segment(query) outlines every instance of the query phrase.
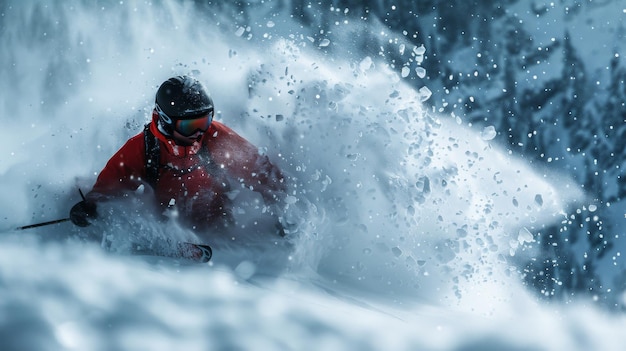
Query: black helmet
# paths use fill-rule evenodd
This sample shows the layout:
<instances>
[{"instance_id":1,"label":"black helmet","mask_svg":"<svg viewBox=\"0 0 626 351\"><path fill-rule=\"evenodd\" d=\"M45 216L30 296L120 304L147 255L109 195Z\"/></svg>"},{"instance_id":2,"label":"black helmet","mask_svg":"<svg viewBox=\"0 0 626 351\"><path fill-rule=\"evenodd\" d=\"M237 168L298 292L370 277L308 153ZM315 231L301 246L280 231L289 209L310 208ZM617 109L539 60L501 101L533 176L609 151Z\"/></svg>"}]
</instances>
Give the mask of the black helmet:
<instances>
[{"instance_id":1,"label":"black helmet","mask_svg":"<svg viewBox=\"0 0 626 351\"><path fill-rule=\"evenodd\" d=\"M161 126L166 133L171 133L174 125L177 120L193 119L210 113L212 115L214 109L213 102L203 85L197 80L188 76L177 76L169 79L162 83L156 93L155 106L158 113Z\"/></svg>"}]
</instances>

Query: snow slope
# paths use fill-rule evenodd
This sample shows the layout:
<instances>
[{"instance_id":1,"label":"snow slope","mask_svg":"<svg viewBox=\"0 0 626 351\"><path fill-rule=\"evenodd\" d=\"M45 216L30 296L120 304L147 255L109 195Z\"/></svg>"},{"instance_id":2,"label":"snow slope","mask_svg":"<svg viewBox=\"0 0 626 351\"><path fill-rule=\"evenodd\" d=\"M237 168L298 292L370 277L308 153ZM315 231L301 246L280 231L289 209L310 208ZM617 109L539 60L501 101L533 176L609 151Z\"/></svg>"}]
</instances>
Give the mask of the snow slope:
<instances>
[{"instance_id":1,"label":"snow slope","mask_svg":"<svg viewBox=\"0 0 626 351\"><path fill-rule=\"evenodd\" d=\"M533 253L533 233L544 224L563 221L563 209L579 195L562 175L548 177L492 145L493 131L474 131L424 108L428 89L416 91L377 58L361 56L349 33L378 29L348 22L335 29L346 39L333 45L345 48L344 54L330 55L321 50L332 43L310 37L285 15L271 8L247 25L232 18L205 14L189 2L85 4L50 4L43 2L5 4L0 7L2 50L0 114L4 123L0 152L1 229L0 240L0 348L4 350L130 350L213 349L316 350L320 349L399 350L618 350L623 342L624 317L605 315L583 301L567 305L544 305L534 300L521 284L515 259ZM81 240L84 233L67 223L20 232L11 229L20 225L64 217L78 198L77 186L87 190L110 155L148 120L156 87L170 75L194 74L209 87L219 111L216 116L259 146L292 177L292 195L299 200L289 206L287 214L300 220L299 232L284 243L273 237L255 250L236 246L216 250L212 265L192 265L171 260L127 255L121 250L106 252L96 243ZM138 236L147 241L176 229L155 227L146 220L115 218L107 222L106 237L120 248ZM245 217L256 208L241 202L238 214ZM280 268L263 266L279 255ZM190 233L175 231L173 235L194 240ZM417 63L421 48L410 48Z\"/></svg>"}]
</instances>

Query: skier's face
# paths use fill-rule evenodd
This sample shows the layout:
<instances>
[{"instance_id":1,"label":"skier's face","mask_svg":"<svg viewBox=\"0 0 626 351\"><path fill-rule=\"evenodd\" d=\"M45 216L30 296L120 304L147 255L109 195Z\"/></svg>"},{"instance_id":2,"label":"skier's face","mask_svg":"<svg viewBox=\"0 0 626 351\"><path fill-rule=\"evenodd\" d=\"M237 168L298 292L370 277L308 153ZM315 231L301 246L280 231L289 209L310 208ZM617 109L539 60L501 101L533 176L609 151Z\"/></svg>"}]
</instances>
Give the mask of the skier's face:
<instances>
[{"instance_id":1,"label":"skier's face","mask_svg":"<svg viewBox=\"0 0 626 351\"><path fill-rule=\"evenodd\" d=\"M205 132L200 130L198 130L193 134L189 136L185 136L181 134L176 130L174 130L173 134L173 138L174 140L177 145L186 146L190 146L194 144L196 142L200 142Z\"/></svg>"}]
</instances>

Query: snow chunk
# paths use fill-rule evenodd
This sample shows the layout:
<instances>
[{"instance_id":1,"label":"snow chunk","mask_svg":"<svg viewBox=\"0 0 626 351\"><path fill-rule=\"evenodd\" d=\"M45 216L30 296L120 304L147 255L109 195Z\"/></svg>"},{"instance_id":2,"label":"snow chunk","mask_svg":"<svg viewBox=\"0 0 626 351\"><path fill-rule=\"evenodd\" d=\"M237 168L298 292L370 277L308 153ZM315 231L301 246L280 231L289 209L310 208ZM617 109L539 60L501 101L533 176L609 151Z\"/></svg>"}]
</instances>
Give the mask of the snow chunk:
<instances>
[{"instance_id":1,"label":"snow chunk","mask_svg":"<svg viewBox=\"0 0 626 351\"><path fill-rule=\"evenodd\" d=\"M525 243L529 243L534 242L534 238L532 234L528 229L524 227L519 230L517 239L520 245L522 245Z\"/></svg>"},{"instance_id":2,"label":"snow chunk","mask_svg":"<svg viewBox=\"0 0 626 351\"><path fill-rule=\"evenodd\" d=\"M408 77L408 76L410 73L410 68L405 66L404 66L401 71L401 76L404 78Z\"/></svg>"},{"instance_id":3,"label":"snow chunk","mask_svg":"<svg viewBox=\"0 0 626 351\"><path fill-rule=\"evenodd\" d=\"M515 256L516 251L518 247L524 245L524 243L529 243L534 242L534 238L532 234L528 229L524 227L519 230L517 238L513 238L509 241L509 245L510 249L509 250L510 256Z\"/></svg>"},{"instance_id":4,"label":"snow chunk","mask_svg":"<svg viewBox=\"0 0 626 351\"><path fill-rule=\"evenodd\" d=\"M428 88L424 86L418 90L418 93L420 97L420 101L423 102L427 101L432 95L432 93L429 88Z\"/></svg>"},{"instance_id":5,"label":"snow chunk","mask_svg":"<svg viewBox=\"0 0 626 351\"><path fill-rule=\"evenodd\" d=\"M415 47L413 50L413 54L415 57L417 63L420 64L422 63L424 59L425 48L422 44L420 47Z\"/></svg>"},{"instance_id":6,"label":"snow chunk","mask_svg":"<svg viewBox=\"0 0 626 351\"><path fill-rule=\"evenodd\" d=\"M329 46L330 42L330 40L328 39L324 39L320 41L319 47L325 47Z\"/></svg>"},{"instance_id":7,"label":"snow chunk","mask_svg":"<svg viewBox=\"0 0 626 351\"><path fill-rule=\"evenodd\" d=\"M494 126L488 126L484 128L481 133L481 138L486 141L492 140L496 137L497 133Z\"/></svg>"},{"instance_id":8,"label":"snow chunk","mask_svg":"<svg viewBox=\"0 0 626 351\"><path fill-rule=\"evenodd\" d=\"M415 70L418 77L420 78L424 78L426 75L426 70L422 67L417 67Z\"/></svg>"},{"instance_id":9,"label":"snow chunk","mask_svg":"<svg viewBox=\"0 0 626 351\"><path fill-rule=\"evenodd\" d=\"M359 67L361 70L362 71L366 71L373 67L373 62L371 58L371 57L367 56L360 62Z\"/></svg>"},{"instance_id":10,"label":"snow chunk","mask_svg":"<svg viewBox=\"0 0 626 351\"><path fill-rule=\"evenodd\" d=\"M413 48L415 49L413 50L416 55L422 55L424 54L426 50L424 46L425 45L422 45L418 47Z\"/></svg>"}]
</instances>

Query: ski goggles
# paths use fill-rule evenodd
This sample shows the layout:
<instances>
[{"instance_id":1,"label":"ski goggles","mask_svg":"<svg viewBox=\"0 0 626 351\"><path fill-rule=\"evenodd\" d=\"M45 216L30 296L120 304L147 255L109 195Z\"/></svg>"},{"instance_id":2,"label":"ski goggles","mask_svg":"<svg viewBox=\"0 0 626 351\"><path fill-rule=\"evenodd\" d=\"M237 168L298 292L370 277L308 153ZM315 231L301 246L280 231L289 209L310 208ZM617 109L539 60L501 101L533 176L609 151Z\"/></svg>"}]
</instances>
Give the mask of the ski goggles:
<instances>
[{"instance_id":1,"label":"ski goggles","mask_svg":"<svg viewBox=\"0 0 626 351\"><path fill-rule=\"evenodd\" d=\"M207 131L209 127L212 122L213 116L213 110L206 114L206 115L191 119L182 119L174 121L174 130L180 134L187 137L192 135L199 131L203 133Z\"/></svg>"},{"instance_id":2,"label":"ski goggles","mask_svg":"<svg viewBox=\"0 0 626 351\"><path fill-rule=\"evenodd\" d=\"M168 116L157 104L156 106L156 110L162 122L167 125L171 125L174 130L180 134L184 136L188 137L196 133L197 131L206 132L212 122L213 118L213 110L209 111L206 115L200 115L194 118L180 119L173 117Z\"/></svg>"}]
</instances>

